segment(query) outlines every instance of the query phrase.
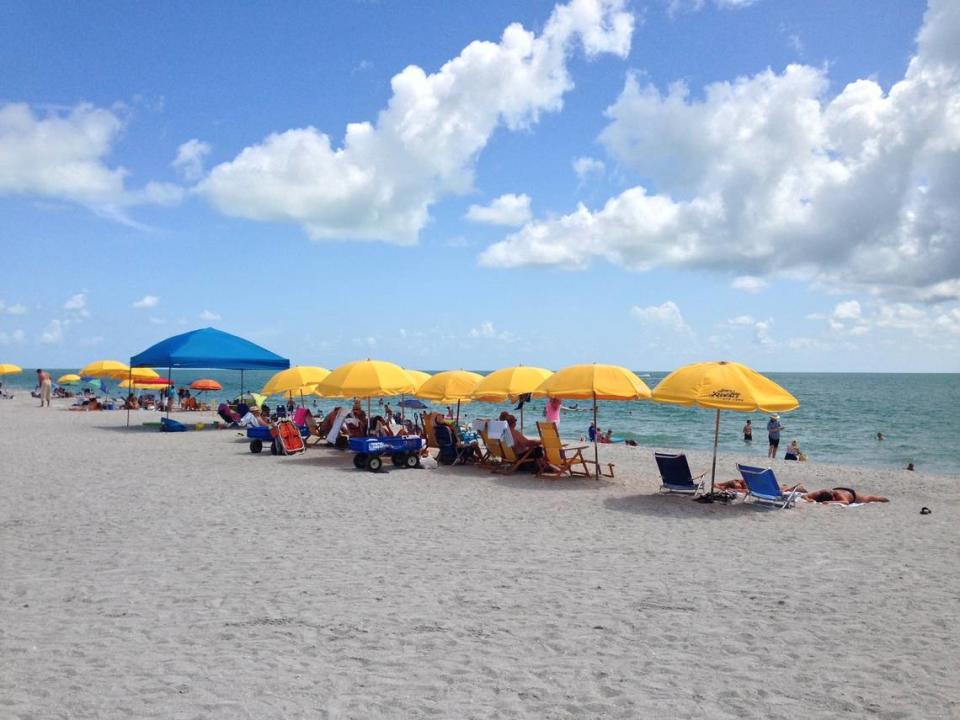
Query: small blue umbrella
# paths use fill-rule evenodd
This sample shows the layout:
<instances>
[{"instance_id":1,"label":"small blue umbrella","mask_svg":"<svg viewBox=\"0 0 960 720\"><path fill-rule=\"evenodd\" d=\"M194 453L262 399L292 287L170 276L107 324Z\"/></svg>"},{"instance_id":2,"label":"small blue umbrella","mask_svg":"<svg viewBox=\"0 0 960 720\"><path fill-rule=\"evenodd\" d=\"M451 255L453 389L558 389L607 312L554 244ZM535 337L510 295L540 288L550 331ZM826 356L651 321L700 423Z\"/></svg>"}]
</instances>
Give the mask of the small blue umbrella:
<instances>
[{"instance_id":1,"label":"small blue umbrella","mask_svg":"<svg viewBox=\"0 0 960 720\"><path fill-rule=\"evenodd\" d=\"M406 399L400 401L399 406L406 408L413 409L426 409L428 406L419 400L414 398Z\"/></svg>"}]
</instances>

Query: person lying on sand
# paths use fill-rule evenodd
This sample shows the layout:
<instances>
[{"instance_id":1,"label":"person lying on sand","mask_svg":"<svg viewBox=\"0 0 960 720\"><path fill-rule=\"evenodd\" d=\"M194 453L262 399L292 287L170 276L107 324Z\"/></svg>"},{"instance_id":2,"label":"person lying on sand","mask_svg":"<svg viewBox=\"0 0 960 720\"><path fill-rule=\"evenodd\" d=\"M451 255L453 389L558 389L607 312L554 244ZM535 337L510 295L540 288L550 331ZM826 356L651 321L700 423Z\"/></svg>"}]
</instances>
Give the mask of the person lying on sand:
<instances>
[{"instance_id":1,"label":"person lying on sand","mask_svg":"<svg viewBox=\"0 0 960 720\"><path fill-rule=\"evenodd\" d=\"M803 499L808 501L822 503L831 503L847 505L856 503L889 502L888 498L880 496L866 495L859 494L850 488L836 487L837 488L816 490L804 495Z\"/></svg>"},{"instance_id":2,"label":"person lying on sand","mask_svg":"<svg viewBox=\"0 0 960 720\"><path fill-rule=\"evenodd\" d=\"M732 480L716 483L715 487L724 490L740 493L745 493L749 491L745 482L742 478L738 478ZM781 487L781 493L787 493L798 491L805 494L808 491L800 483L789 487Z\"/></svg>"}]
</instances>

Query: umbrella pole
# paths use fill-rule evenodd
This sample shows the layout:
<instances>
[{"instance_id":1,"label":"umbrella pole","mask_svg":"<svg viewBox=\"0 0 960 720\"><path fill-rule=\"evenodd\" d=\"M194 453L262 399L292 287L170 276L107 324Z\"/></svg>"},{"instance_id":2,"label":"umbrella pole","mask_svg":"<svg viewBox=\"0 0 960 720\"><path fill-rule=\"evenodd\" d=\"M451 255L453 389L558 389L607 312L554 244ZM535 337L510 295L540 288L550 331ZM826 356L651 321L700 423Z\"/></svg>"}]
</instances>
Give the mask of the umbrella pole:
<instances>
[{"instance_id":1,"label":"umbrella pole","mask_svg":"<svg viewBox=\"0 0 960 720\"><path fill-rule=\"evenodd\" d=\"M245 370L241 369L241 376L240 391L241 389L240 395L240 399L242 403L242 397L244 393L244 371Z\"/></svg>"},{"instance_id":2,"label":"umbrella pole","mask_svg":"<svg viewBox=\"0 0 960 720\"><path fill-rule=\"evenodd\" d=\"M165 389L161 392L164 392L166 396L166 416L169 420L171 400L171 396ZM172 372L171 367L168 366L168 383L167 388L171 387L172 379Z\"/></svg>"},{"instance_id":3,"label":"umbrella pole","mask_svg":"<svg viewBox=\"0 0 960 720\"><path fill-rule=\"evenodd\" d=\"M524 431L524 404L521 398L520 410L521 414L521 433L525 432Z\"/></svg>"},{"instance_id":4,"label":"umbrella pole","mask_svg":"<svg viewBox=\"0 0 960 720\"><path fill-rule=\"evenodd\" d=\"M714 491L716 463L719 431L720 415L720 409L718 408L716 412L714 445L713 450L713 457L711 473L711 495Z\"/></svg>"},{"instance_id":5,"label":"umbrella pole","mask_svg":"<svg viewBox=\"0 0 960 720\"><path fill-rule=\"evenodd\" d=\"M595 460L595 467L597 478L598 480L600 478L601 474L599 467L599 456L598 452L599 432L597 414L597 403L596 394L594 391L593 396L593 414L594 436Z\"/></svg>"},{"instance_id":6,"label":"umbrella pole","mask_svg":"<svg viewBox=\"0 0 960 720\"><path fill-rule=\"evenodd\" d=\"M126 416L126 426L129 427L130 425L130 408L129 403L125 398L125 403L127 411ZM132 368L129 368L128 373L128 391L132 389Z\"/></svg>"},{"instance_id":7,"label":"umbrella pole","mask_svg":"<svg viewBox=\"0 0 960 720\"><path fill-rule=\"evenodd\" d=\"M458 426L459 424L461 402L461 401L462 400L458 399L457 403L457 407L456 422Z\"/></svg>"}]
</instances>

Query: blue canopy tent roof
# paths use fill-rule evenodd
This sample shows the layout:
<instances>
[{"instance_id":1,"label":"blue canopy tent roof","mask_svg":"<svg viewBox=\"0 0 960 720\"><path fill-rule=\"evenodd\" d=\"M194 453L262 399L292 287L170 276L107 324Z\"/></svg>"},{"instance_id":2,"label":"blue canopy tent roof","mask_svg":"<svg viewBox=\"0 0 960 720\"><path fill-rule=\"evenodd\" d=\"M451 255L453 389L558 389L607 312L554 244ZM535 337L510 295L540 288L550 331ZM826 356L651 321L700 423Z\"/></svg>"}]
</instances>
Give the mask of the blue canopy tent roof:
<instances>
[{"instance_id":1,"label":"blue canopy tent roof","mask_svg":"<svg viewBox=\"0 0 960 720\"><path fill-rule=\"evenodd\" d=\"M247 340L211 327L193 331L167 338L131 358L129 367L206 368L231 369L235 370L260 369L282 370L290 367L290 361Z\"/></svg>"},{"instance_id":2,"label":"blue canopy tent roof","mask_svg":"<svg viewBox=\"0 0 960 720\"><path fill-rule=\"evenodd\" d=\"M209 327L170 337L130 358L130 367L189 368L208 368L241 370L241 395L243 391L243 370L282 370L290 367L290 361L243 338ZM167 403L167 416L170 408ZM129 427L129 409L127 423Z\"/></svg>"}]
</instances>

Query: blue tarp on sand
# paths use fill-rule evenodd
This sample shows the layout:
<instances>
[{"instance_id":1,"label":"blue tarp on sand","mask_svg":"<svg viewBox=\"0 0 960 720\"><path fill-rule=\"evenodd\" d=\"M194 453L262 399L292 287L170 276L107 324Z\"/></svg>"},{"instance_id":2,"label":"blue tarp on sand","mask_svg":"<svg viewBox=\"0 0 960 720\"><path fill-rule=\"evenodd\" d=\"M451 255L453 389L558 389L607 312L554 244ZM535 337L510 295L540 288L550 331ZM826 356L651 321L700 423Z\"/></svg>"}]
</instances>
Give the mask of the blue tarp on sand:
<instances>
[{"instance_id":1,"label":"blue tarp on sand","mask_svg":"<svg viewBox=\"0 0 960 720\"><path fill-rule=\"evenodd\" d=\"M278 370L290 368L289 359L281 357L247 340L213 328L206 328L167 338L130 359L130 367L185 368L209 368L243 370L253 369Z\"/></svg>"}]
</instances>

